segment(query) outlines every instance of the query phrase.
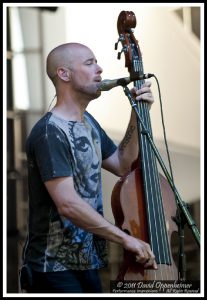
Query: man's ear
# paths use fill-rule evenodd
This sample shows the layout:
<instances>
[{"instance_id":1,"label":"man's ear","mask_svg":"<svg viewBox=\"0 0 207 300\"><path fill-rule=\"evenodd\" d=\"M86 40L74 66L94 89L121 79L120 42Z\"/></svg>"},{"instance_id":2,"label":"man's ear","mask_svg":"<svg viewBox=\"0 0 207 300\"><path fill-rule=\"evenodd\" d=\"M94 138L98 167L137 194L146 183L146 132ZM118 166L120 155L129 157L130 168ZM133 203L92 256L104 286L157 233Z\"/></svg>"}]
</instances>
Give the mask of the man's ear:
<instances>
[{"instance_id":1,"label":"man's ear","mask_svg":"<svg viewBox=\"0 0 207 300\"><path fill-rule=\"evenodd\" d=\"M57 69L57 73L58 77L62 79L64 81L70 81L70 70L68 68L62 67L58 67Z\"/></svg>"}]
</instances>

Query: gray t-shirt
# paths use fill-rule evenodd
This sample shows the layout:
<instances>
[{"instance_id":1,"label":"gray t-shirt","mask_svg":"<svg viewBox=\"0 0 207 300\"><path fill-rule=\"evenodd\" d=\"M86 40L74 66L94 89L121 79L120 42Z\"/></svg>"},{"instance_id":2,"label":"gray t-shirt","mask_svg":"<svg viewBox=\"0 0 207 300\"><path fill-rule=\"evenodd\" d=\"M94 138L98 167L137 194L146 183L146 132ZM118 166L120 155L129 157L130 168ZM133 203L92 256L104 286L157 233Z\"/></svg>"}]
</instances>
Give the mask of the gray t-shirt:
<instances>
[{"instance_id":1,"label":"gray t-shirt","mask_svg":"<svg viewBox=\"0 0 207 300\"><path fill-rule=\"evenodd\" d=\"M70 269L77 270L96 269L105 266L107 262L107 252L105 239L84 230L76 226L68 219L59 215L55 205L45 187L44 182L53 178L67 176L72 176L74 181L74 188L81 198L88 203L99 213L103 216L101 173L101 165L102 161L114 153L116 146L94 118L88 112L84 113L84 122L71 121L67 121L56 116L55 114L48 112L33 128L27 140L26 148L28 165L29 214L29 228L28 237L24 247L23 256L24 263L28 263L35 271L45 272L58 271Z\"/></svg>"}]
</instances>

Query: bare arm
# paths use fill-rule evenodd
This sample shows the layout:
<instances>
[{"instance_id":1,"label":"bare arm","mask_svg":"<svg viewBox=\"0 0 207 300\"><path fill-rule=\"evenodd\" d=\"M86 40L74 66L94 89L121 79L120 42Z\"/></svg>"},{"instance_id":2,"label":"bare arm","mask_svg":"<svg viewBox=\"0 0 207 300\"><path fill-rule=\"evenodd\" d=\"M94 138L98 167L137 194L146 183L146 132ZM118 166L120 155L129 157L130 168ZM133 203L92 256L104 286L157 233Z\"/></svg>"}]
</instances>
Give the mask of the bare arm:
<instances>
[{"instance_id":1,"label":"bare arm","mask_svg":"<svg viewBox=\"0 0 207 300\"><path fill-rule=\"evenodd\" d=\"M155 258L148 244L138 239L132 237L128 235L115 226L110 223L105 219L98 213L87 203L79 197L74 188L73 181L73 177L62 177L47 181L45 184L48 191L56 205L57 208L60 215L64 216L72 221L75 225L100 236L110 241L115 242L122 245L126 250L132 251L136 255L139 262L145 264L146 267L151 266L154 268L156 268Z\"/></svg>"},{"instance_id":2,"label":"bare arm","mask_svg":"<svg viewBox=\"0 0 207 300\"><path fill-rule=\"evenodd\" d=\"M118 176L122 176L131 170L131 166L133 162L137 159L139 150L138 143L137 119L134 110L131 113L130 120L124 137L114 154L102 162L102 167L107 170ZM134 88L130 91L135 95L136 100L142 100L146 101L151 105L154 101L153 96L150 89L151 83L146 81L140 90Z\"/></svg>"}]
</instances>

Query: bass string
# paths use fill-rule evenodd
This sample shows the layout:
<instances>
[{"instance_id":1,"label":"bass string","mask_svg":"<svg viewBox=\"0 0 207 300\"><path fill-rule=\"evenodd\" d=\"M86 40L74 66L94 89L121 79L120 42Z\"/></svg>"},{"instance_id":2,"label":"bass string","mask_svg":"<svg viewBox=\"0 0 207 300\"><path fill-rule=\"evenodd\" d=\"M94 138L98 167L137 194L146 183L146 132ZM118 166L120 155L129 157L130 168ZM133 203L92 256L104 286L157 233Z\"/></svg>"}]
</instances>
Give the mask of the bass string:
<instances>
[{"instance_id":1,"label":"bass string","mask_svg":"<svg viewBox=\"0 0 207 300\"><path fill-rule=\"evenodd\" d=\"M153 194L154 194L152 190L152 170L149 170L151 165L151 163L149 160L149 151L145 138L146 137L141 134L140 135L141 156L142 158L141 160L142 164L145 187L146 200L148 216L149 233L150 243L151 241L152 250L155 252L153 240L152 229L152 225L151 221L152 217L152 213L150 212L153 212L153 218L155 221L155 225L154 227L156 232L155 237L158 237L158 232L156 219L154 205L154 201L152 202L153 210L151 208L149 204L150 203L149 199L151 198L153 201ZM143 119L144 123L148 130L152 130L149 126L146 121L146 117L145 110L141 102L139 102L138 105L139 112L141 116ZM134 68L137 72L141 71L141 65L140 61L134 60L135 64ZM143 81L138 81L135 83L138 88L141 88L141 85L145 82ZM142 126L143 125L139 124L139 128L140 132L143 130ZM161 260L160 255L160 251L158 251L159 258L159 262ZM159 248L159 244L157 240L157 244ZM148 168L149 172L146 172Z\"/></svg>"},{"instance_id":2,"label":"bass string","mask_svg":"<svg viewBox=\"0 0 207 300\"><path fill-rule=\"evenodd\" d=\"M170 264L171 262L171 258L169 246L168 236L167 232L165 214L163 206L162 197L162 195L160 183L159 174L155 157L153 150L150 145L148 140L146 136L144 145L145 143L147 150L145 151L149 154L147 155L149 156L147 160L149 164L148 167L148 171L145 172L150 172L151 175L152 173L152 184L154 188L153 198L152 205L154 202L153 210L154 216L158 221L158 236L159 234L158 243L161 240L163 246L161 249L162 253L163 251L164 261ZM143 103L144 109L142 109L144 114L144 120L145 118L147 124L150 124L150 117L148 112L148 108L146 103ZM173 269L170 270L171 272L169 272L169 268L166 266L167 271L165 274L165 279L167 279L174 278L174 274L170 273L173 272ZM150 165L152 166L150 169ZM154 183L153 185L153 181L154 179Z\"/></svg>"},{"instance_id":3,"label":"bass string","mask_svg":"<svg viewBox=\"0 0 207 300\"><path fill-rule=\"evenodd\" d=\"M153 154L150 148L150 146L146 136L144 136L142 140L143 153L147 153L143 159L144 163L143 164L143 171L145 179L147 195L146 200L148 204L148 210L149 220L148 218L149 225L149 229L151 233L151 241L153 252L157 254L159 258L159 262L164 264L165 263L169 263L169 253L168 249L167 238L165 228L166 228L165 223L163 223L164 218L163 211L159 189L159 184L158 180L160 179L156 176L157 172L156 173L155 166L156 166ZM141 111L145 113L145 109L141 106ZM161 278L166 278L166 274L165 276L161 274ZM161 271L162 274L162 268Z\"/></svg>"},{"instance_id":4,"label":"bass string","mask_svg":"<svg viewBox=\"0 0 207 300\"><path fill-rule=\"evenodd\" d=\"M159 261L161 261L161 252L164 257L164 261L171 262L170 256L169 245L167 235L166 225L163 206L162 203L161 189L160 184L157 167L153 151L146 136L141 134L140 136L140 140L142 156L144 181L146 185L145 190L147 200L148 212L149 231L152 250L155 251L154 247L155 237L156 239L156 243L157 253L159 257ZM147 105L145 102L140 102L139 105L140 114L143 119L144 124L152 137L152 131L149 113L148 103ZM142 62L139 60L135 60L134 63L135 70L142 74L144 73L143 68ZM139 89L144 82L144 81L137 81L135 84ZM139 123L140 130L143 130L141 124L141 127ZM153 233L153 227L155 232L155 236ZM160 244L162 245L160 250Z\"/></svg>"}]
</instances>

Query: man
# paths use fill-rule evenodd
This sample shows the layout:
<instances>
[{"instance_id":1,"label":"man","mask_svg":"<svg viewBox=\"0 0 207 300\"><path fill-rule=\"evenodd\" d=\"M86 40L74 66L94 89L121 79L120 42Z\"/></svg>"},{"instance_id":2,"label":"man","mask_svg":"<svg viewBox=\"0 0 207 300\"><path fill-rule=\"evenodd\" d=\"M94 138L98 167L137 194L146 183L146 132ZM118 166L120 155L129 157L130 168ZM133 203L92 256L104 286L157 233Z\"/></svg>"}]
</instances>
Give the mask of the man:
<instances>
[{"instance_id":1,"label":"man","mask_svg":"<svg viewBox=\"0 0 207 300\"><path fill-rule=\"evenodd\" d=\"M101 167L118 176L126 174L137 157L138 149L136 117L133 111L128 128L132 133L130 139L126 136L118 148L114 144L97 122L86 110L90 101L99 97L101 93L98 88L101 78L102 69L98 64L93 52L86 46L76 43L67 43L57 47L50 52L47 59L47 73L56 88L57 102L53 109L44 116L33 128L27 142L28 175L29 187L29 232L23 255L24 263L20 278L24 288L24 275L32 280L29 283L28 292L74 293L101 292L101 284L97 270L107 265L106 240L121 244L127 250L133 252L139 262L146 267L157 268L154 255L147 243L128 235L104 219L103 214L101 187ZM149 81L140 90L132 89L137 100L146 100L151 104L153 100Z\"/></svg>"}]
</instances>

